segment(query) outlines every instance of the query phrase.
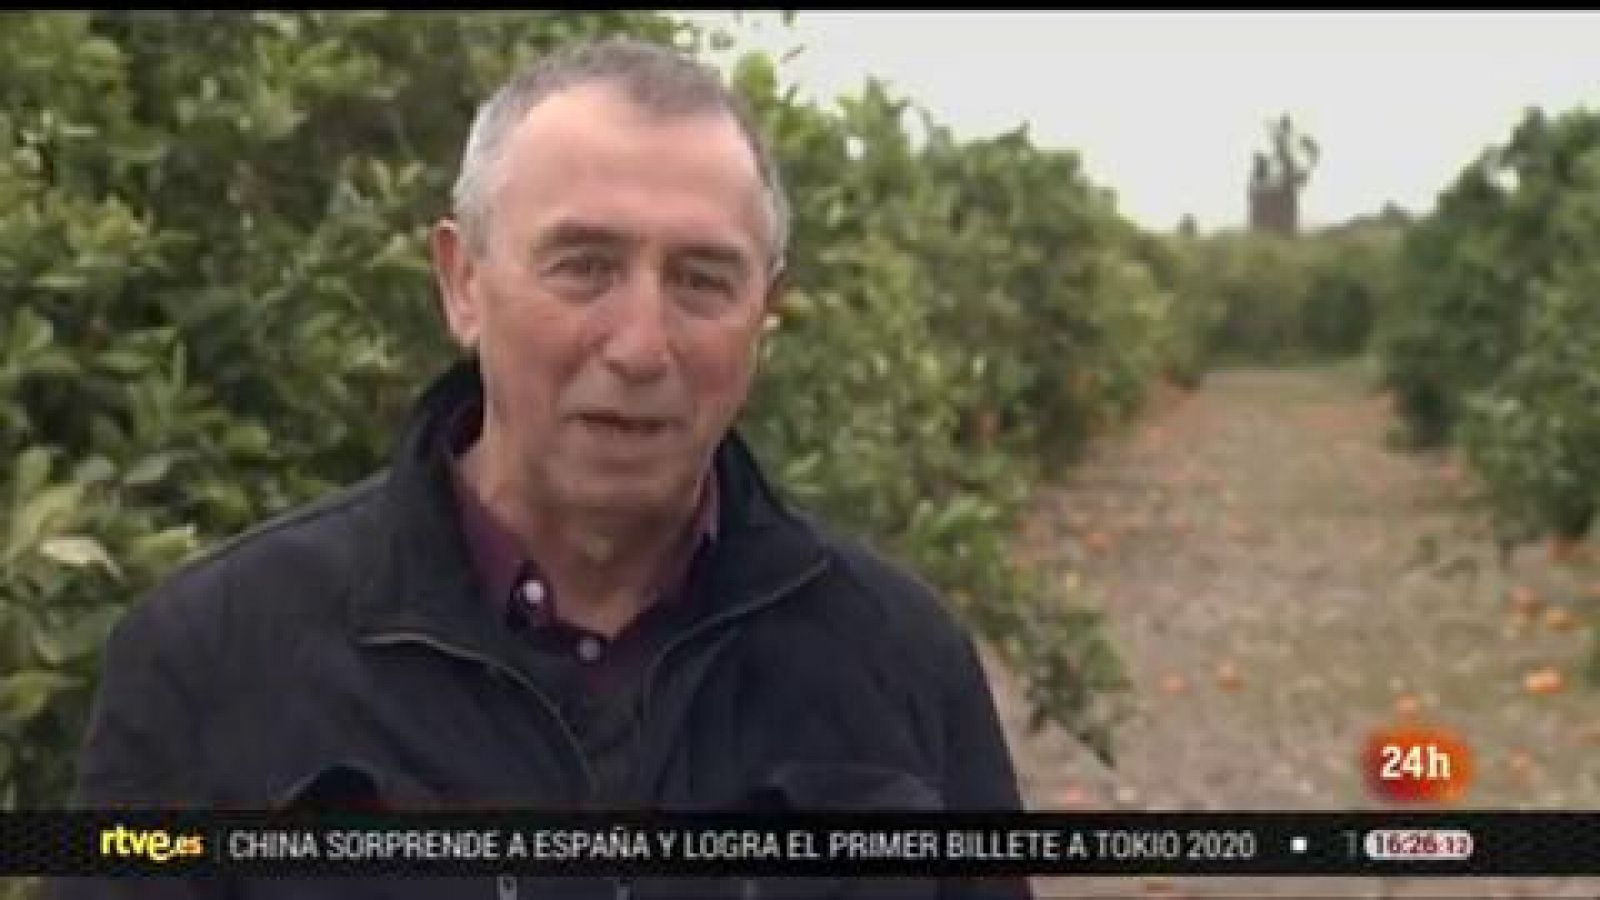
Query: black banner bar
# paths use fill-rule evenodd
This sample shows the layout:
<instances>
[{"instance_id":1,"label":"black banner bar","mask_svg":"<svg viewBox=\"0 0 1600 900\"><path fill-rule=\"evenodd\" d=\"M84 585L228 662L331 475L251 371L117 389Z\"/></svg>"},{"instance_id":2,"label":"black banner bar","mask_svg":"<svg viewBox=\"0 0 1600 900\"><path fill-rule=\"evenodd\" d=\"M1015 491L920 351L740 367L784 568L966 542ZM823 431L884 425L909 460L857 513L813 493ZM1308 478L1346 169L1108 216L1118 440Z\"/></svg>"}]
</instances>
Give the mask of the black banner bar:
<instances>
[{"instance_id":1,"label":"black banner bar","mask_svg":"<svg viewBox=\"0 0 1600 900\"><path fill-rule=\"evenodd\" d=\"M514 811L302 815L139 811L0 814L0 875L451 875L806 876L1177 875L1200 876L1600 876L1600 812L1344 812L924 814L566 814Z\"/></svg>"}]
</instances>

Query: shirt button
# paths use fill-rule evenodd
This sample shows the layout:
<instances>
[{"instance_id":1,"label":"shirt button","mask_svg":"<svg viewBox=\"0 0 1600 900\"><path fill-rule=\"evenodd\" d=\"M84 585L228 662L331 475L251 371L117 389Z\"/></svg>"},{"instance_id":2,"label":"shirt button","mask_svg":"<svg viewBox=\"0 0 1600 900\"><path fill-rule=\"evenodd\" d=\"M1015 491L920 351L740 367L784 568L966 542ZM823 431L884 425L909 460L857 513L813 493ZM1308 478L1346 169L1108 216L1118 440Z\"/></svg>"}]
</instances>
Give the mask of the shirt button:
<instances>
[{"instance_id":1,"label":"shirt button","mask_svg":"<svg viewBox=\"0 0 1600 900\"><path fill-rule=\"evenodd\" d=\"M520 587L520 595L523 602L530 610L537 611L542 609L546 595L546 589L540 581L530 579L522 583Z\"/></svg>"},{"instance_id":2,"label":"shirt button","mask_svg":"<svg viewBox=\"0 0 1600 900\"><path fill-rule=\"evenodd\" d=\"M594 662L599 659L602 653L601 641L592 636L585 636L578 641L577 650L578 656L585 662Z\"/></svg>"}]
</instances>

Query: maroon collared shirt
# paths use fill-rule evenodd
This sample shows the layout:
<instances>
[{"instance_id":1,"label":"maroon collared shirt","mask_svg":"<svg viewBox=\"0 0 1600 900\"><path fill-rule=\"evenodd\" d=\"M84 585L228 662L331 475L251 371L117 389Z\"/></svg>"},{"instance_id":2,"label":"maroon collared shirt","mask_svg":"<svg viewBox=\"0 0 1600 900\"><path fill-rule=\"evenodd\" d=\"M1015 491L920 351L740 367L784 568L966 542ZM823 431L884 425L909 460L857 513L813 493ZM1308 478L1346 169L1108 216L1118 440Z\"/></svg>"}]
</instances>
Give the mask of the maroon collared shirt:
<instances>
[{"instance_id":1,"label":"maroon collared shirt","mask_svg":"<svg viewBox=\"0 0 1600 900\"><path fill-rule=\"evenodd\" d=\"M640 614L612 639L562 620L559 598L535 560L527 555L517 535L498 518L460 472L459 457L472 445L481 427L481 405L464 408L447 430L456 508L477 580L493 613L533 651L523 655L524 664L540 690L553 700L587 760L595 801L603 806L630 803L639 723L637 705L651 661L696 619L695 563L716 537L718 513L717 480L709 471L704 479L696 513Z\"/></svg>"},{"instance_id":2,"label":"maroon collared shirt","mask_svg":"<svg viewBox=\"0 0 1600 900\"><path fill-rule=\"evenodd\" d=\"M691 527L679 541L657 580L643 612L613 638L569 624L561 618L560 599L535 559L528 556L518 535L499 519L461 472L459 460L477 438L481 425L481 406L470 406L457 415L449 431L453 487L459 519L479 584L498 619L514 630L528 633L535 646L580 662L587 677L580 679L589 690L607 690L641 671L651 651L661 645L668 633L691 617L693 563L701 550L715 540L718 515L716 480L709 472L703 481Z\"/></svg>"}]
</instances>

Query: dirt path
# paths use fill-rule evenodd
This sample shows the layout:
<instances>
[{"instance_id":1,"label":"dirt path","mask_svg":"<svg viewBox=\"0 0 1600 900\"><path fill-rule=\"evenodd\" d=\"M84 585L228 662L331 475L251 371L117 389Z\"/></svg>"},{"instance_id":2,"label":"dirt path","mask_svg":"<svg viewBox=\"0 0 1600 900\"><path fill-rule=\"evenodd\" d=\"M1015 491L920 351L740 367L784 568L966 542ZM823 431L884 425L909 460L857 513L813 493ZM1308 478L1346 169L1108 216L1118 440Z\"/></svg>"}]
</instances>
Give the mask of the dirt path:
<instances>
[{"instance_id":1,"label":"dirt path","mask_svg":"<svg viewBox=\"0 0 1600 900\"><path fill-rule=\"evenodd\" d=\"M1478 775L1463 805L1486 808L1600 808L1600 691L1582 682L1600 574L1589 563L1553 562L1543 546L1520 548L1506 569L1452 466L1387 448L1391 412L1353 366L1329 369L1224 371L1093 451L1065 485L1041 492L1027 541L1054 572L1079 574L1103 606L1134 683L1137 718L1120 729L1118 768L1109 772L1058 731L1028 736L1017 688L1006 673L994 670L1029 804L1042 809L1078 805L1124 809L1340 809L1377 807L1364 789L1357 761L1362 740L1372 728L1399 720L1406 707L1457 730L1474 750ZM1506 896L1600 896L1600 880L1266 879L1087 879L1040 882L1040 896ZM1549 666L1565 679L1555 693L1529 693L1525 677Z\"/></svg>"}]
</instances>

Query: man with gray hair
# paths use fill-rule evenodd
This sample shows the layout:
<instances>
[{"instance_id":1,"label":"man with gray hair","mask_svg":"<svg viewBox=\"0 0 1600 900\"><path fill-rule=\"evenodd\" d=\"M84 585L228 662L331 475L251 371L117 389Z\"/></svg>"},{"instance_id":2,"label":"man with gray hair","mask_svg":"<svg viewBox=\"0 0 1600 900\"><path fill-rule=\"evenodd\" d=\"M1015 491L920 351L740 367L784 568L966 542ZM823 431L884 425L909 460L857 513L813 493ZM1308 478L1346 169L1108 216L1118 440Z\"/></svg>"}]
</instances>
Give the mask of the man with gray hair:
<instances>
[{"instance_id":1,"label":"man with gray hair","mask_svg":"<svg viewBox=\"0 0 1600 900\"><path fill-rule=\"evenodd\" d=\"M782 280L789 211L777 165L745 107L712 70L655 45L615 38L554 54L512 79L483 106L471 127L449 216L435 226L431 243L445 320L464 355L424 392L387 468L361 484L254 530L172 577L130 612L112 636L80 765L74 803L84 807L377 808L493 806L554 810L1015 810L1021 806L1012 764L974 644L934 592L907 572L795 511L768 481L735 429ZM1027 896L1022 881L636 880L620 877L536 885L529 879L264 882L244 886L247 896L751 897L774 896ZM194 884L185 896L225 895L238 885ZM98 884L94 895L115 896L135 885Z\"/></svg>"}]
</instances>

